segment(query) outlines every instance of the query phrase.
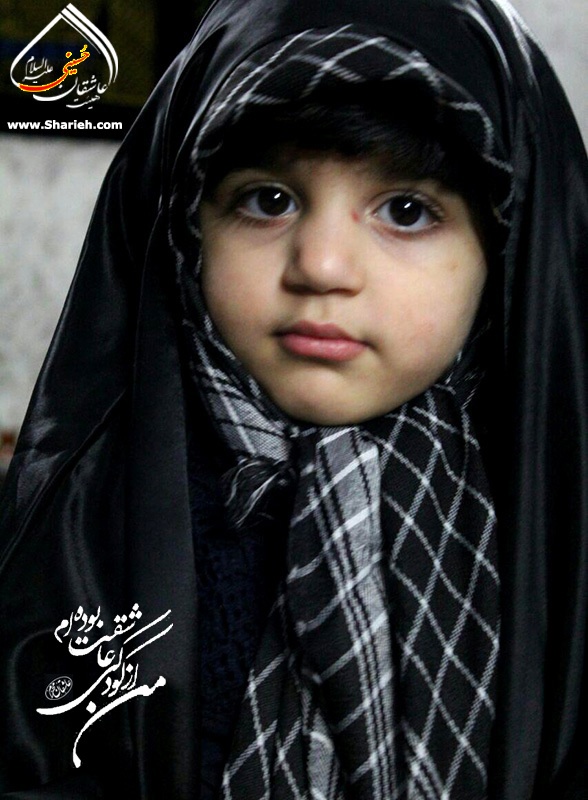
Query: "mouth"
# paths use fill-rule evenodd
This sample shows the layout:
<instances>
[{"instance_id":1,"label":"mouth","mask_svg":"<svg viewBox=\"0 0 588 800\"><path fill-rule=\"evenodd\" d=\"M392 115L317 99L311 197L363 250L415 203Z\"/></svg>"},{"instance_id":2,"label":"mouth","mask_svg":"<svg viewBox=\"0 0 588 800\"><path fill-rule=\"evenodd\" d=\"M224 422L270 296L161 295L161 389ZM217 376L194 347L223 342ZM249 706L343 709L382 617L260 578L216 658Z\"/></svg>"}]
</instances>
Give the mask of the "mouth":
<instances>
[{"instance_id":1,"label":"mouth","mask_svg":"<svg viewBox=\"0 0 588 800\"><path fill-rule=\"evenodd\" d=\"M282 347L291 354L298 356L325 361L338 362L350 361L360 355L368 347L365 343L356 339L336 325L329 323L316 323L308 321L301 321L278 332L277 335Z\"/></svg>"}]
</instances>

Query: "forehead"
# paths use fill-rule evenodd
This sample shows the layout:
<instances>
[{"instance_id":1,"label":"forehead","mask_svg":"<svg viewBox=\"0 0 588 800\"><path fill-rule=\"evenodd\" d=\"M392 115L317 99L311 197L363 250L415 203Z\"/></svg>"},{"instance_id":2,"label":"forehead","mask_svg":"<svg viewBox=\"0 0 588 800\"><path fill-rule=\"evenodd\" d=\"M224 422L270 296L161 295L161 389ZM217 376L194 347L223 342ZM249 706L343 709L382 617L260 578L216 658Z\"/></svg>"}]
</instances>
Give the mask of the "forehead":
<instances>
[{"instance_id":1,"label":"forehead","mask_svg":"<svg viewBox=\"0 0 588 800\"><path fill-rule=\"evenodd\" d=\"M306 164L310 166L328 163L335 163L343 170L355 173L372 173L376 175L396 176L409 171L400 159L396 159L394 152L383 152L378 149L355 155L343 153L336 149L322 149L300 146L293 142L282 142L269 145L263 149L255 148L249 152L243 151L239 163L234 165L232 172L239 169L258 168L280 171L285 171L294 165Z\"/></svg>"},{"instance_id":2,"label":"forehead","mask_svg":"<svg viewBox=\"0 0 588 800\"><path fill-rule=\"evenodd\" d=\"M403 164L395 161L393 155L378 152L355 156L347 156L334 151L324 151L302 148L290 143L284 143L253 154L248 158L243 158L240 166L236 166L224 175L217 185L229 186L256 179L273 179L307 183L315 183L324 176L337 177L340 181L362 185L385 184L403 182L425 186L440 193L449 189L434 177L423 173L415 176L414 171L403 169Z\"/></svg>"},{"instance_id":3,"label":"forehead","mask_svg":"<svg viewBox=\"0 0 588 800\"><path fill-rule=\"evenodd\" d=\"M321 161L337 159L349 170L362 170L380 177L422 179L431 178L447 186L457 183L458 173L462 172L460 160L448 154L448 148L435 134L434 127L415 123L414 116L404 118L396 114L393 120L357 105L323 106L309 105L272 115L266 109L263 114L246 115L235 124L228 127L219 145L203 164L208 190L213 189L229 173L250 168L259 168L271 171L283 171L295 161Z\"/></svg>"}]
</instances>

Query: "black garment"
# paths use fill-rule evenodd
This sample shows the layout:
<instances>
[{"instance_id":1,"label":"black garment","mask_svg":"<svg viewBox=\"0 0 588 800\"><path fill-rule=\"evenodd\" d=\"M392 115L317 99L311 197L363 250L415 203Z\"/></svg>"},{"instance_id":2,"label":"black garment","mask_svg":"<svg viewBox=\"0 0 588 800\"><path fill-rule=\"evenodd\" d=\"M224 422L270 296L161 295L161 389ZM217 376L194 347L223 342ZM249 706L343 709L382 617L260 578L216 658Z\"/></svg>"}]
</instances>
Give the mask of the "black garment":
<instances>
[{"instance_id":1,"label":"black garment","mask_svg":"<svg viewBox=\"0 0 588 800\"><path fill-rule=\"evenodd\" d=\"M33 397L3 494L0 560L0 790L13 797L192 797L197 779L196 584L187 472L186 409L173 263L165 236L171 184L184 168L211 96L251 50L303 30L353 23L420 52L481 104L489 116L503 152L514 167L513 221L503 259L493 267L489 302L495 332L485 402L490 447L487 457L501 529L502 632L497 721L490 771L492 800L580 800L588 795L586 736L586 631L588 588L588 456L586 350L588 178L585 153L570 110L547 61L504 4L487 0L413 0L399 1L229 0L215 4L192 42L164 77L123 145L105 181L69 298ZM81 768L72 766L72 744L89 715L82 706L62 715L42 716L34 710L46 704L45 687L58 676L71 676L75 692L90 686L97 675L86 657L73 658L54 636L55 628L81 605L93 613L100 604L104 620L128 613L136 602L149 622L172 610L173 629L140 652L140 684L153 686L160 675L167 681L149 696L134 698L103 716L80 740Z\"/></svg>"},{"instance_id":2,"label":"black garment","mask_svg":"<svg viewBox=\"0 0 588 800\"><path fill-rule=\"evenodd\" d=\"M202 472L197 462L190 465L190 490L192 512L195 518L195 547L198 596L200 612L198 620L199 656L197 667L200 700L199 721L199 738L201 746L201 769L199 779L201 800L211 800L220 786L222 770L228 756L233 731L247 678L276 589L276 537L270 537L267 530L254 529L239 535L227 528L222 500L214 472Z\"/></svg>"},{"instance_id":3,"label":"black garment","mask_svg":"<svg viewBox=\"0 0 588 800\"><path fill-rule=\"evenodd\" d=\"M284 555L285 532L291 505L286 495L281 497L282 518L272 517L269 526L265 517L258 516L245 530L236 531L228 523L219 484L225 459L211 458L210 448L202 450L201 446L189 446L189 478L190 500L194 531L194 543L199 612L197 629L199 641L197 666L199 703L197 732L200 745L200 767L197 778L199 790L194 793L197 800L213 800L217 795L247 680L270 608L275 598Z\"/></svg>"}]
</instances>

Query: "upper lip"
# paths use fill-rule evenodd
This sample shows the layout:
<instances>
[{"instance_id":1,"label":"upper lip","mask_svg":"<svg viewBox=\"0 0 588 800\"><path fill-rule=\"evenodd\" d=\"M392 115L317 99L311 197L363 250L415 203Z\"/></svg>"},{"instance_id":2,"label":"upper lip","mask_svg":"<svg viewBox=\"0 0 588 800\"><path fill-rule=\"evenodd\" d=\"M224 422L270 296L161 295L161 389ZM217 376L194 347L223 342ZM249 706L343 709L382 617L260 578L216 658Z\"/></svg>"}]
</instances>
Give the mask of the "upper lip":
<instances>
[{"instance_id":1,"label":"upper lip","mask_svg":"<svg viewBox=\"0 0 588 800\"><path fill-rule=\"evenodd\" d=\"M319 323L303 320L277 331L279 335L292 333L319 339L344 339L352 341L359 341L343 329L332 323Z\"/></svg>"}]
</instances>

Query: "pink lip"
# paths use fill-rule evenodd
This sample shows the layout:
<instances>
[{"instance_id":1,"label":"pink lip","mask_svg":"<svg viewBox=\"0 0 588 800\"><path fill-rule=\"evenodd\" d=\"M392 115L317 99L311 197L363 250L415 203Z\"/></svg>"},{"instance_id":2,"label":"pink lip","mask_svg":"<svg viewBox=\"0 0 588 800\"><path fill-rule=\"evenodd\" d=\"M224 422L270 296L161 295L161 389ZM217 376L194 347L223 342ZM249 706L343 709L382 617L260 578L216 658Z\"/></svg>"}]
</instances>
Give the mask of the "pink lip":
<instances>
[{"instance_id":1,"label":"pink lip","mask_svg":"<svg viewBox=\"0 0 588 800\"><path fill-rule=\"evenodd\" d=\"M305 321L301 321L286 329L278 332L279 339L283 347L291 353L305 357L338 362L350 361L366 349L366 344L353 338L345 331L334 324L326 323L322 324Z\"/></svg>"}]
</instances>

